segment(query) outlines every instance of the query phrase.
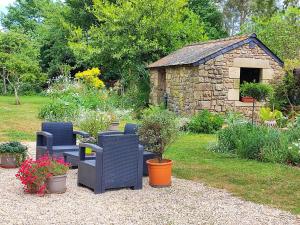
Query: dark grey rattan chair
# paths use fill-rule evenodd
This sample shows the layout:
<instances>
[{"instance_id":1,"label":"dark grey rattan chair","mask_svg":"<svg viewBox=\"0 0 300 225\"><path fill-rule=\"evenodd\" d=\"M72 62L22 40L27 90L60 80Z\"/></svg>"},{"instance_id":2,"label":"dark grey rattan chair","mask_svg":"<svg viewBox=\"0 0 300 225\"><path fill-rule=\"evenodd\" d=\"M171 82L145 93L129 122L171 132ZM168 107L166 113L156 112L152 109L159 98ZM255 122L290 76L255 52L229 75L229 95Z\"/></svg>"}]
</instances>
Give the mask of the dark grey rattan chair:
<instances>
[{"instance_id":1,"label":"dark grey rattan chair","mask_svg":"<svg viewBox=\"0 0 300 225\"><path fill-rule=\"evenodd\" d=\"M127 123L125 126L124 131L108 131L99 133L99 135L103 135L118 134L137 134L138 130L138 126L137 124ZM148 151L144 151L144 155L143 170L143 174L144 176L148 176L148 167L146 163L146 162L148 159L152 159L158 157L153 153Z\"/></svg>"},{"instance_id":2,"label":"dark grey rattan chair","mask_svg":"<svg viewBox=\"0 0 300 225\"><path fill-rule=\"evenodd\" d=\"M80 143L80 151L78 167L78 185L82 185L93 189L95 194L102 193L107 189L111 189L129 187L135 189L142 189L143 161L143 148L139 148L138 135L128 134L124 135L120 134L111 134L109 135L98 135L98 145L84 143ZM85 159L85 149L87 146L96 152L96 159L92 160Z\"/></svg>"},{"instance_id":3,"label":"dark grey rattan chair","mask_svg":"<svg viewBox=\"0 0 300 225\"><path fill-rule=\"evenodd\" d=\"M79 151L79 147L76 143L76 135L80 135L84 137L88 137L89 135L88 133L81 131L74 131L72 123L64 122L43 122L42 125L42 131L37 132L36 153L36 158L38 159L43 155L47 153L52 156L61 157L64 152Z\"/></svg>"}]
</instances>

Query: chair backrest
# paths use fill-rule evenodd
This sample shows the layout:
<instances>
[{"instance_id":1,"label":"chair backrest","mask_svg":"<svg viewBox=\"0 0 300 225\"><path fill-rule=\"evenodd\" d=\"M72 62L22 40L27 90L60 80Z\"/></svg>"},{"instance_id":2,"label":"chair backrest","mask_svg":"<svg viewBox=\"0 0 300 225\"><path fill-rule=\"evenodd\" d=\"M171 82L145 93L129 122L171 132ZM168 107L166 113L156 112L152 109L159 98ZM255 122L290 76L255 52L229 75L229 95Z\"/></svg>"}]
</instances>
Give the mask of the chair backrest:
<instances>
[{"instance_id":1,"label":"chair backrest","mask_svg":"<svg viewBox=\"0 0 300 225\"><path fill-rule=\"evenodd\" d=\"M103 149L103 174L105 182L105 185L107 188L124 187L135 182L137 178L138 166L138 153L139 149L138 144L138 136L133 134L129 134L125 135L115 134L117 135L99 135L99 143Z\"/></svg>"},{"instance_id":2,"label":"chair backrest","mask_svg":"<svg viewBox=\"0 0 300 225\"><path fill-rule=\"evenodd\" d=\"M138 125L136 124L127 123L125 126L124 130L124 134L137 134L138 129Z\"/></svg>"},{"instance_id":3,"label":"chair backrest","mask_svg":"<svg viewBox=\"0 0 300 225\"><path fill-rule=\"evenodd\" d=\"M76 140L74 139L73 132L73 124L69 122L46 122L42 123L42 131L45 131L50 133L53 134L53 145L74 145L76 144Z\"/></svg>"}]
</instances>

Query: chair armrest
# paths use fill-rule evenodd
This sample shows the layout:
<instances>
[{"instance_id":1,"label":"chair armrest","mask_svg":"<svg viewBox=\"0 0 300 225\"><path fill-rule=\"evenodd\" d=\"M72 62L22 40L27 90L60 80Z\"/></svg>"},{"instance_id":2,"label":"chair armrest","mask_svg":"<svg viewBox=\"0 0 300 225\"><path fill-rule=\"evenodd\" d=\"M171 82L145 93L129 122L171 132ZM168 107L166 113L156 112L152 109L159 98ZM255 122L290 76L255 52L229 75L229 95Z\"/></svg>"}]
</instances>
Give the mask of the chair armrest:
<instances>
[{"instance_id":1,"label":"chair armrest","mask_svg":"<svg viewBox=\"0 0 300 225\"><path fill-rule=\"evenodd\" d=\"M89 133L82 131L73 131L73 134L82 136L82 137L86 138L90 136Z\"/></svg>"},{"instance_id":2,"label":"chair armrest","mask_svg":"<svg viewBox=\"0 0 300 225\"><path fill-rule=\"evenodd\" d=\"M53 134L50 133L45 131L39 131L35 133L38 135L39 135L43 136L47 138L51 138L52 137L53 139Z\"/></svg>"},{"instance_id":3,"label":"chair armrest","mask_svg":"<svg viewBox=\"0 0 300 225\"><path fill-rule=\"evenodd\" d=\"M91 148L93 152L94 150L96 153L96 159L98 154L102 154L103 153L103 149L97 145L88 143L80 143L79 146L80 150L79 151L79 159L80 161L85 160L85 149L87 148Z\"/></svg>"},{"instance_id":4,"label":"chair armrest","mask_svg":"<svg viewBox=\"0 0 300 225\"><path fill-rule=\"evenodd\" d=\"M43 137L46 139L46 145L47 149L50 153L50 154L52 153L53 139L53 134L52 134L48 132L43 131L39 131L35 134L37 134L37 146L43 146L42 136Z\"/></svg>"}]
</instances>

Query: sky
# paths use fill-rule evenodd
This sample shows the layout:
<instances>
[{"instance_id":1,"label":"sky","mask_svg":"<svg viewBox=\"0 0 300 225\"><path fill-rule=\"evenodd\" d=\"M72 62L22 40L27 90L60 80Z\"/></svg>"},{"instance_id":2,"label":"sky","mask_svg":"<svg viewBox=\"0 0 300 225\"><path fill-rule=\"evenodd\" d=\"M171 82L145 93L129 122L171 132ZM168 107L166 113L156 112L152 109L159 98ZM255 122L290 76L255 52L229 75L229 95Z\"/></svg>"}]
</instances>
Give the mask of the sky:
<instances>
[{"instance_id":1,"label":"sky","mask_svg":"<svg viewBox=\"0 0 300 225\"><path fill-rule=\"evenodd\" d=\"M0 11L2 12L6 12L6 8L5 10L6 7L16 1L14 0L0 0Z\"/></svg>"}]
</instances>

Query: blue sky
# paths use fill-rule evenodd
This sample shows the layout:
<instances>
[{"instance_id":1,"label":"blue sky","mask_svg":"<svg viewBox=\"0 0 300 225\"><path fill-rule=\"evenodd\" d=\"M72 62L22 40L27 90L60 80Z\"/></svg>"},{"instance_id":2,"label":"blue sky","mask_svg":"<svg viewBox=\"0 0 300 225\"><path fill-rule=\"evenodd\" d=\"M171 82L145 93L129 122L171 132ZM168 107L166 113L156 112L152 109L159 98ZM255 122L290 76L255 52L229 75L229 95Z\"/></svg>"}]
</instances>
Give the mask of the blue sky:
<instances>
[{"instance_id":1,"label":"blue sky","mask_svg":"<svg viewBox=\"0 0 300 225\"><path fill-rule=\"evenodd\" d=\"M6 8L5 10L6 7L16 1L14 0L0 0L0 11L2 12L6 12Z\"/></svg>"}]
</instances>

